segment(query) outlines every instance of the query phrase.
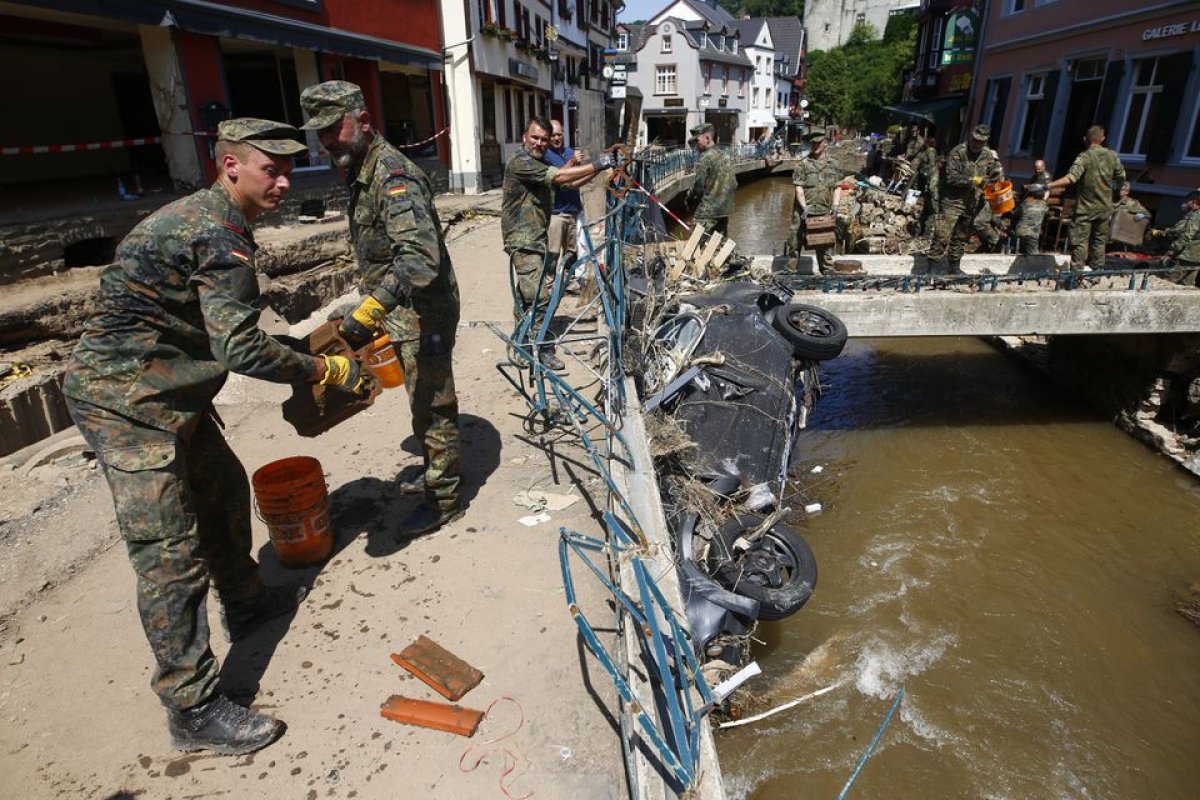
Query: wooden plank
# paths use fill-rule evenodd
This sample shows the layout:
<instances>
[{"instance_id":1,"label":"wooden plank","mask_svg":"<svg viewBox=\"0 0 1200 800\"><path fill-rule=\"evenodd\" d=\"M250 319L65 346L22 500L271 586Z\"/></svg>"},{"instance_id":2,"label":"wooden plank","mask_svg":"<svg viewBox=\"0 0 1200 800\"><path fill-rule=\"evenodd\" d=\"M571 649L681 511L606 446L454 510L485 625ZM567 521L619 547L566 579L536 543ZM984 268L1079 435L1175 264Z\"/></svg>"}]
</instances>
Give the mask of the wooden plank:
<instances>
[{"instance_id":1,"label":"wooden plank","mask_svg":"<svg viewBox=\"0 0 1200 800\"><path fill-rule=\"evenodd\" d=\"M696 250L699 246L704 230L702 226L698 224L693 224L691 233L680 255L683 260L690 260L694 257Z\"/></svg>"},{"instance_id":2,"label":"wooden plank","mask_svg":"<svg viewBox=\"0 0 1200 800\"><path fill-rule=\"evenodd\" d=\"M722 235L714 231L709 236L708 241L695 262L695 270L694 274L700 277L705 275L706 268L721 245L724 238Z\"/></svg>"},{"instance_id":3,"label":"wooden plank","mask_svg":"<svg viewBox=\"0 0 1200 800\"><path fill-rule=\"evenodd\" d=\"M689 262L681 257L675 260L667 274L668 283L676 283L684 273L689 263Z\"/></svg>"},{"instance_id":4,"label":"wooden plank","mask_svg":"<svg viewBox=\"0 0 1200 800\"><path fill-rule=\"evenodd\" d=\"M710 268L713 269L719 269L723 267L728 260L737 244L732 240L727 238L716 254Z\"/></svg>"}]
</instances>

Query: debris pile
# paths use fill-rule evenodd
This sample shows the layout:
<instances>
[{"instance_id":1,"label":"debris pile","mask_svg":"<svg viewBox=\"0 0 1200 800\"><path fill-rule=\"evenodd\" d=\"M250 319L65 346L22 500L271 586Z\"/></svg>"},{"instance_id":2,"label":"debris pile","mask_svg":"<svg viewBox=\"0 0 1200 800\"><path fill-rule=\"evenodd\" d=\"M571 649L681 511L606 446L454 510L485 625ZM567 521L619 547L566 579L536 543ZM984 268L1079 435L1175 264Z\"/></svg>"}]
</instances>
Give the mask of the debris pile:
<instances>
[{"instance_id":1,"label":"debris pile","mask_svg":"<svg viewBox=\"0 0 1200 800\"><path fill-rule=\"evenodd\" d=\"M842 212L848 217L846 252L877 254L906 254L926 251L929 239L919 236L921 214L924 201L922 197L895 195L861 182L847 200L843 195Z\"/></svg>"}]
</instances>

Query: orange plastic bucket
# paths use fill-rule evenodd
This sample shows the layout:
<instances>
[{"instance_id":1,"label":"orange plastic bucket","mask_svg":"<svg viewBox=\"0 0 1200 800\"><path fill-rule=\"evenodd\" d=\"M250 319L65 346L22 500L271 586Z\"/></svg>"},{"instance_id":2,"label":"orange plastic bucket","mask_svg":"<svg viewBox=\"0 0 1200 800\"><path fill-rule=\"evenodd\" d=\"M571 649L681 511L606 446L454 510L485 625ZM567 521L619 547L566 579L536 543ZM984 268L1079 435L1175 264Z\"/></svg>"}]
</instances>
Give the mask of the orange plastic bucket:
<instances>
[{"instance_id":1,"label":"orange plastic bucket","mask_svg":"<svg viewBox=\"0 0 1200 800\"><path fill-rule=\"evenodd\" d=\"M1016 206L1011 181L1000 181L984 187L984 194L993 214L1002 214L1012 210Z\"/></svg>"},{"instance_id":2,"label":"orange plastic bucket","mask_svg":"<svg viewBox=\"0 0 1200 800\"><path fill-rule=\"evenodd\" d=\"M252 484L257 514L267 524L270 539L281 563L286 567L299 568L311 566L324 560L332 552L333 540L330 526L328 493L321 465L317 459L305 456L296 456L268 463L253 473Z\"/></svg>"},{"instance_id":3,"label":"orange plastic bucket","mask_svg":"<svg viewBox=\"0 0 1200 800\"><path fill-rule=\"evenodd\" d=\"M387 334L382 334L364 349L364 363L384 388L394 388L404 385L404 374L396 353Z\"/></svg>"}]
</instances>

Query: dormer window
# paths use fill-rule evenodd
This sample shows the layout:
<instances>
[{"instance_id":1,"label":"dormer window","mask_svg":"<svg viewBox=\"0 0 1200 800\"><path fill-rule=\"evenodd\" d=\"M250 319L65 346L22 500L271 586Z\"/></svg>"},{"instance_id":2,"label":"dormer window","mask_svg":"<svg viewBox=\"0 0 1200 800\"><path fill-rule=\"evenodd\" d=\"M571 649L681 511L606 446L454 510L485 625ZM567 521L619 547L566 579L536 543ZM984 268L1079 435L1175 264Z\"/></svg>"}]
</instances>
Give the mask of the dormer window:
<instances>
[{"instance_id":1,"label":"dormer window","mask_svg":"<svg viewBox=\"0 0 1200 800\"><path fill-rule=\"evenodd\" d=\"M702 49L708 46L708 37L706 31L701 31L701 41L700 45Z\"/></svg>"},{"instance_id":2,"label":"dormer window","mask_svg":"<svg viewBox=\"0 0 1200 800\"><path fill-rule=\"evenodd\" d=\"M617 50L623 52L628 51L628 33L624 32L619 32L617 38Z\"/></svg>"},{"instance_id":3,"label":"dormer window","mask_svg":"<svg viewBox=\"0 0 1200 800\"><path fill-rule=\"evenodd\" d=\"M717 50L724 53L725 47L725 42L723 36L717 36L716 39Z\"/></svg>"},{"instance_id":4,"label":"dormer window","mask_svg":"<svg viewBox=\"0 0 1200 800\"><path fill-rule=\"evenodd\" d=\"M730 43L731 53L736 55L738 50L738 40L733 38Z\"/></svg>"}]
</instances>

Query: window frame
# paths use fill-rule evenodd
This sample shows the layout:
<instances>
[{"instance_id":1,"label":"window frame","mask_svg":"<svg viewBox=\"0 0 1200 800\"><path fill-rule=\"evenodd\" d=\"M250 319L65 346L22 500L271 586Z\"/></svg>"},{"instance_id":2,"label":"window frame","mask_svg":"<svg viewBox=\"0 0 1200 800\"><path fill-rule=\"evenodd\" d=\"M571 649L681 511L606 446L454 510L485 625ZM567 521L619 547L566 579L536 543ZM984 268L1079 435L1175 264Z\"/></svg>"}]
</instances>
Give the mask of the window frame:
<instances>
[{"instance_id":1,"label":"window frame","mask_svg":"<svg viewBox=\"0 0 1200 800\"><path fill-rule=\"evenodd\" d=\"M1185 131L1185 136L1182 149L1182 155L1179 160L1180 165L1191 166L1200 165L1200 99L1195 99L1193 104L1191 125ZM1188 155L1193 146L1197 155Z\"/></svg>"},{"instance_id":2,"label":"window frame","mask_svg":"<svg viewBox=\"0 0 1200 800\"><path fill-rule=\"evenodd\" d=\"M1162 54L1152 54L1129 59L1128 82L1123 93L1124 101L1118 137L1109 143L1117 146L1113 148L1123 160L1144 161L1148 155L1145 151L1147 135L1147 120L1153 116L1151 112L1156 95L1161 95L1165 86L1152 81L1161 81L1160 69L1162 62ZM1129 124L1129 117L1135 100L1138 95L1145 95L1146 101L1141 108L1141 117L1131 150L1125 150L1127 128ZM1143 61L1154 61L1151 79L1152 83L1142 86L1136 83L1138 79L1139 66Z\"/></svg>"},{"instance_id":3,"label":"window frame","mask_svg":"<svg viewBox=\"0 0 1200 800\"><path fill-rule=\"evenodd\" d=\"M672 34L668 33L664 34L660 34L660 54L673 54L673 43Z\"/></svg>"},{"instance_id":4,"label":"window frame","mask_svg":"<svg viewBox=\"0 0 1200 800\"><path fill-rule=\"evenodd\" d=\"M669 64L655 64L655 83L654 96L678 96L678 63L671 63ZM670 68L671 74L671 91L660 90L660 86L662 82L663 71Z\"/></svg>"},{"instance_id":5,"label":"window frame","mask_svg":"<svg viewBox=\"0 0 1200 800\"><path fill-rule=\"evenodd\" d=\"M1030 155L1033 141L1025 142L1027 131L1031 139L1034 131L1026 129L1028 125L1036 122L1036 107L1032 107L1035 112L1031 115L1031 102L1046 103L1046 85L1051 70L1027 73L1023 82L1023 92L1021 96L1021 109L1020 123L1015 127L1014 154ZM1035 80L1041 81L1039 90L1034 97L1033 85Z\"/></svg>"},{"instance_id":6,"label":"window frame","mask_svg":"<svg viewBox=\"0 0 1200 800\"><path fill-rule=\"evenodd\" d=\"M627 52L629 43L628 38L628 32L618 32L617 37L616 49L620 52Z\"/></svg>"}]
</instances>

